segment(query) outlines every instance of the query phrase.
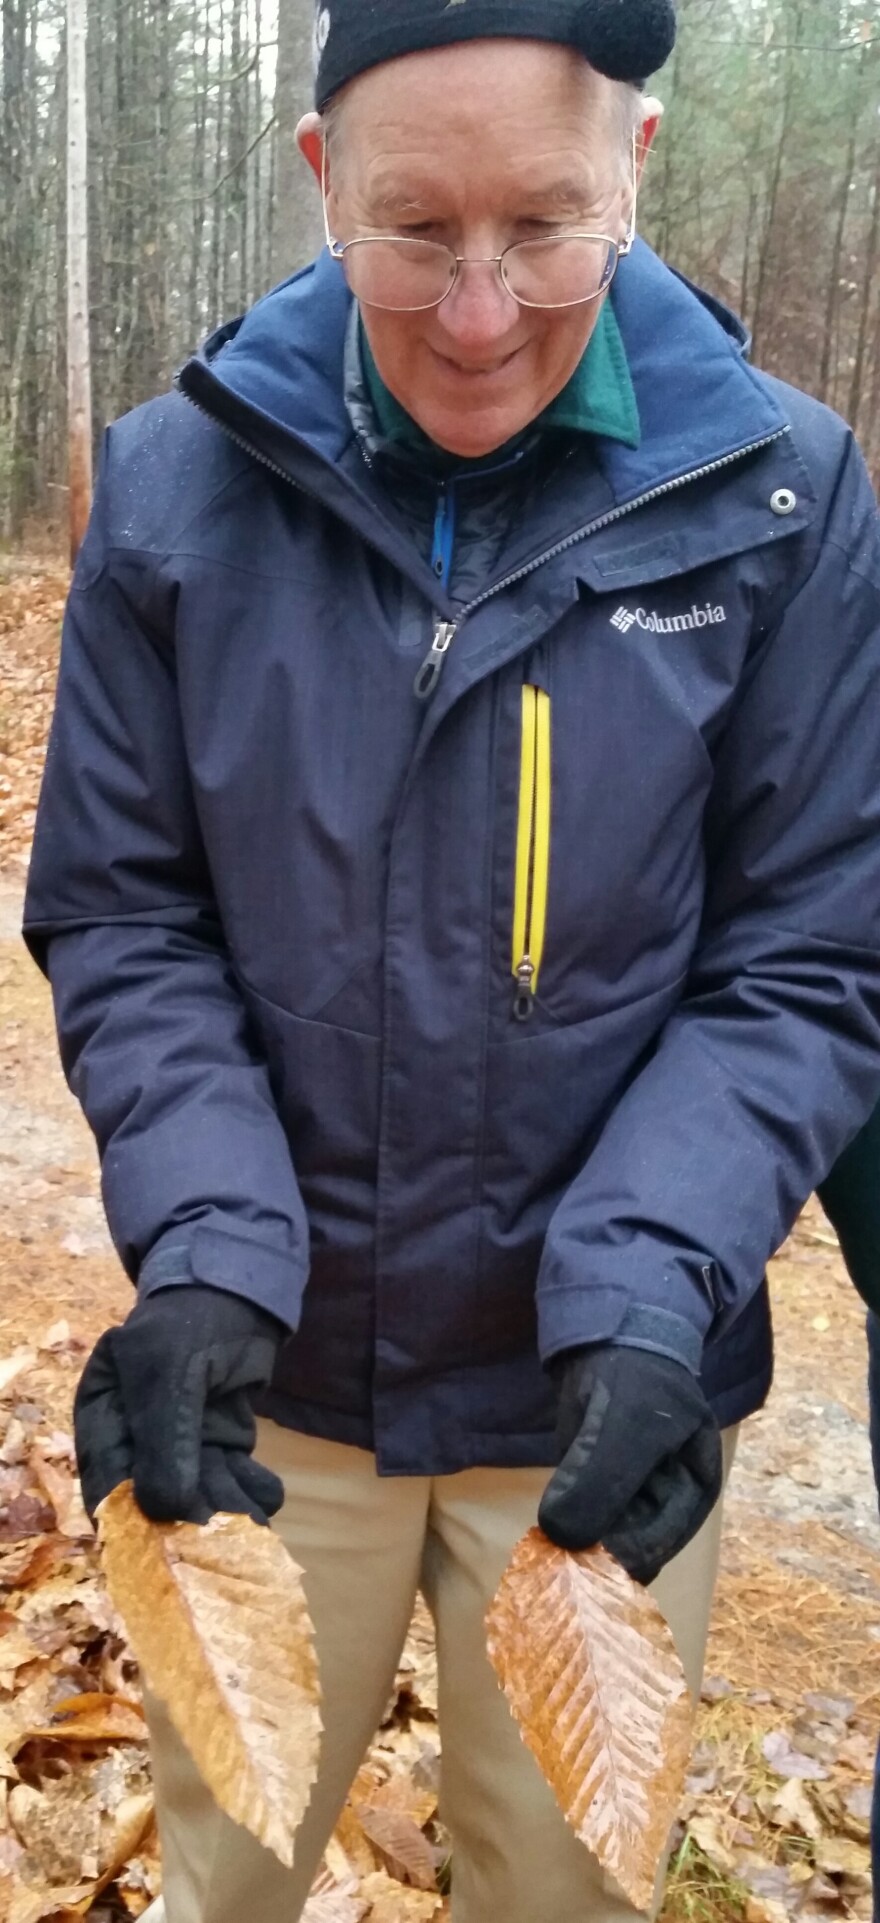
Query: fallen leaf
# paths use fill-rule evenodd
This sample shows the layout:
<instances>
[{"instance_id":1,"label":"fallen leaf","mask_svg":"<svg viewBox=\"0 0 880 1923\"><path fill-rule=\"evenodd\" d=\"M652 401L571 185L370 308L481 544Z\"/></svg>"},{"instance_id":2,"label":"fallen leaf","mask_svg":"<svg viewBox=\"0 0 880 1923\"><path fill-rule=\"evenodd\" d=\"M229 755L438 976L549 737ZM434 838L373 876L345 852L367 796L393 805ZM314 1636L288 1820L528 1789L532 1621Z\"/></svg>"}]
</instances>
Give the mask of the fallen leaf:
<instances>
[{"instance_id":1,"label":"fallen leaf","mask_svg":"<svg viewBox=\"0 0 880 1923\"><path fill-rule=\"evenodd\" d=\"M869 1737L863 1730L851 1730L841 1743L837 1752L837 1760L863 1776L873 1775L876 1747L876 1736L872 1733Z\"/></svg>"},{"instance_id":2,"label":"fallen leaf","mask_svg":"<svg viewBox=\"0 0 880 1923\"><path fill-rule=\"evenodd\" d=\"M11 1356L0 1360L0 1395L2 1395L21 1374L35 1365L37 1361L37 1353L30 1349L24 1348L17 1351Z\"/></svg>"},{"instance_id":3,"label":"fallen leaf","mask_svg":"<svg viewBox=\"0 0 880 1923\"><path fill-rule=\"evenodd\" d=\"M60 1573L30 1590L17 1611L20 1619L31 1624L36 1620L45 1618L71 1620L64 1612L71 1611L88 1625L91 1632L118 1632L121 1628L121 1620L113 1605L105 1587L92 1572L93 1566L88 1551L73 1574ZM68 1543L58 1545L60 1551L68 1557L76 1554Z\"/></svg>"},{"instance_id":4,"label":"fallen leaf","mask_svg":"<svg viewBox=\"0 0 880 1923\"><path fill-rule=\"evenodd\" d=\"M137 1854L127 1860L117 1877L117 1891L130 1915L138 1916L161 1891L161 1865L159 1857L158 1833L154 1822L137 1846Z\"/></svg>"},{"instance_id":5,"label":"fallen leaf","mask_svg":"<svg viewBox=\"0 0 880 1923\"><path fill-rule=\"evenodd\" d=\"M829 1879L819 1874L814 1874L803 1887L801 1894L802 1901L804 1905L814 1902L824 1905L830 1902L837 1904L840 1894L838 1887Z\"/></svg>"},{"instance_id":6,"label":"fallen leaf","mask_svg":"<svg viewBox=\"0 0 880 1923\"><path fill-rule=\"evenodd\" d=\"M337 1883L329 1876L321 1879L309 1898L302 1913L301 1923L359 1923L367 1914L369 1904L359 1896L357 1882L353 1877L342 1883Z\"/></svg>"},{"instance_id":7,"label":"fallen leaf","mask_svg":"<svg viewBox=\"0 0 880 1923\"><path fill-rule=\"evenodd\" d=\"M867 1783L858 1785L843 1796L843 1824L847 1833L859 1841L867 1841L869 1837L874 1793L873 1787Z\"/></svg>"},{"instance_id":8,"label":"fallen leaf","mask_svg":"<svg viewBox=\"0 0 880 1923\"><path fill-rule=\"evenodd\" d=\"M648 1909L683 1783L691 1736L692 1710L684 1675L669 1628L652 1598L602 1548L569 1555L555 1547L536 1527L518 1544L487 1617L489 1655L526 1740L574 1830L639 1909Z\"/></svg>"},{"instance_id":9,"label":"fallen leaf","mask_svg":"<svg viewBox=\"0 0 880 1923\"><path fill-rule=\"evenodd\" d=\"M328 1840L325 1850L324 1859L327 1871L332 1879L339 1885L345 1885L353 1879L357 1881L356 1868L340 1839L339 1824L337 1830ZM350 1817L356 1822L353 1812L344 1808L339 1819L344 1831L348 1832L345 1818ZM372 1873L376 1866L374 1854L370 1849L371 1865L368 1871L365 1862L362 1874ZM368 1848L367 1839L363 1838L364 1849Z\"/></svg>"},{"instance_id":10,"label":"fallen leaf","mask_svg":"<svg viewBox=\"0 0 880 1923\"><path fill-rule=\"evenodd\" d=\"M854 1698L833 1696L819 1692L809 1691L804 1694L804 1702L808 1708L815 1710L819 1715L832 1721L837 1720L847 1724L852 1718L856 1707Z\"/></svg>"},{"instance_id":11,"label":"fallen leaf","mask_svg":"<svg viewBox=\"0 0 880 1923\"><path fill-rule=\"evenodd\" d=\"M790 1923L791 1913L784 1903L774 1899L758 1897L751 1895L745 1901L744 1923Z\"/></svg>"},{"instance_id":12,"label":"fallen leaf","mask_svg":"<svg viewBox=\"0 0 880 1923\"><path fill-rule=\"evenodd\" d=\"M5 1550L0 1547L0 1588L20 1588L37 1583L57 1559L58 1545L55 1537L46 1535L38 1539L20 1541Z\"/></svg>"},{"instance_id":13,"label":"fallen leaf","mask_svg":"<svg viewBox=\"0 0 880 1923\"><path fill-rule=\"evenodd\" d=\"M439 1737L436 1743L430 1743L424 1740L424 1733L419 1731L418 1752L411 1760L409 1775L413 1788L433 1793L435 1801L435 1809L439 1797L440 1777L440 1762Z\"/></svg>"},{"instance_id":14,"label":"fallen leaf","mask_svg":"<svg viewBox=\"0 0 880 1923\"><path fill-rule=\"evenodd\" d=\"M720 1820L712 1815L694 1816L687 1824L687 1833L710 1863L725 1874L731 1874L734 1866L734 1854L722 1832Z\"/></svg>"},{"instance_id":15,"label":"fallen leaf","mask_svg":"<svg viewBox=\"0 0 880 1923\"><path fill-rule=\"evenodd\" d=\"M105 1838L102 1850L103 1861L101 1873L93 1890L84 1898L72 1905L81 1915L86 1913L96 1895L110 1883L122 1866L134 1853L152 1826L154 1819L154 1803L152 1794L144 1793L124 1800L112 1814L112 1829L109 1840Z\"/></svg>"},{"instance_id":16,"label":"fallen leaf","mask_svg":"<svg viewBox=\"0 0 880 1923\"><path fill-rule=\"evenodd\" d=\"M356 1809L364 1801L377 1808L397 1811L410 1817L421 1831L437 1811L438 1795L436 1786L422 1787L408 1774L396 1772L382 1784L359 1788L361 1777L357 1778L351 1794Z\"/></svg>"},{"instance_id":17,"label":"fallen leaf","mask_svg":"<svg viewBox=\"0 0 880 1923\"><path fill-rule=\"evenodd\" d=\"M40 1653L31 1639L17 1624L0 1635L0 1686L7 1689L14 1688L16 1672L25 1666L39 1660Z\"/></svg>"},{"instance_id":18,"label":"fallen leaf","mask_svg":"<svg viewBox=\"0 0 880 1923\"><path fill-rule=\"evenodd\" d=\"M685 1791L690 1796L704 1796L710 1794L717 1786L719 1778L718 1758L716 1752L708 1750L706 1746L701 1747L691 1755L685 1781Z\"/></svg>"},{"instance_id":19,"label":"fallen leaf","mask_svg":"<svg viewBox=\"0 0 880 1923\"><path fill-rule=\"evenodd\" d=\"M153 1796L145 1795L130 1798L116 1811L106 1830L101 1851L103 1862L100 1874L63 1886L55 1884L41 1890L19 1882L14 1885L7 1923L41 1923L41 1919L50 1917L72 1923L90 1910L96 1897L114 1878L125 1861L133 1854L153 1820Z\"/></svg>"},{"instance_id":20,"label":"fallen leaf","mask_svg":"<svg viewBox=\"0 0 880 1923\"><path fill-rule=\"evenodd\" d=\"M37 1481L54 1509L59 1532L65 1536L78 1539L92 1537L92 1526L82 1502L79 1480L66 1469L36 1454L32 1463Z\"/></svg>"},{"instance_id":21,"label":"fallen leaf","mask_svg":"<svg viewBox=\"0 0 880 1923\"><path fill-rule=\"evenodd\" d=\"M319 1687L313 1636L299 1570L276 1535L243 1516L215 1515L208 1524L151 1524L137 1507L130 1482L119 1486L101 1505L99 1520L107 1581L138 1658L220 1807L291 1866L296 1833L316 1778L320 1736Z\"/></svg>"},{"instance_id":22,"label":"fallen leaf","mask_svg":"<svg viewBox=\"0 0 880 1923\"><path fill-rule=\"evenodd\" d=\"M54 1923L60 1917L64 1923L77 1914L76 1910L71 1910L70 1899L78 1901L92 1889L91 1883L77 1885L71 1888L63 1888L36 1890L15 1882L12 1891L6 1923L42 1923L42 1919L52 1918Z\"/></svg>"},{"instance_id":23,"label":"fallen leaf","mask_svg":"<svg viewBox=\"0 0 880 1923\"><path fill-rule=\"evenodd\" d=\"M831 1876L861 1876L870 1874L871 1864L871 1852L868 1844L845 1837L826 1837L819 1842L814 1853L816 1868Z\"/></svg>"},{"instance_id":24,"label":"fallen leaf","mask_svg":"<svg viewBox=\"0 0 880 1923\"><path fill-rule=\"evenodd\" d=\"M0 1454L0 1462L9 1465L20 1464L27 1460L30 1449L30 1442L23 1423L14 1414L8 1425Z\"/></svg>"},{"instance_id":25,"label":"fallen leaf","mask_svg":"<svg viewBox=\"0 0 880 1923\"><path fill-rule=\"evenodd\" d=\"M739 1855L735 1863L735 1876L756 1898L793 1907L799 1886L798 1872L802 1870L807 1880L813 1872L808 1864L794 1865L770 1862L757 1852L751 1851L747 1856Z\"/></svg>"},{"instance_id":26,"label":"fallen leaf","mask_svg":"<svg viewBox=\"0 0 880 1923\"><path fill-rule=\"evenodd\" d=\"M0 1834L0 1879L10 1871L16 1869L25 1853L23 1846L15 1835L5 1827Z\"/></svg>"},{"instance_id":27,"label":"fallen leaf","mask_svg":"<svg viewBox=\"0 0 880 1923\"><path fill-rule=\"evenodd\" d=\"M73 1437L64 1431L54 1430L48 1435L35 1437L33 1448L36 1455L48 1461L62 1460L73 1466L75 1462L75 1446Z\"/></svg>"},{"instance_id":28,"label":"fallen leaf","mask_svg":"<svg viewBox=\"0 0 880 1923\"><path fill-rule=\"evenodd\" d=\"M385 1871L379 1869L361 1882L361 1893L371 1906L368 1913L370 1923L429 1923L442 1907L442 1899L439 1894L406 1889L389 1877Z\"/></svg>"},{"instance_id":29,"label":"fallen leaf","mask_svg":"<svg viewBox=\"0 0 880 1923\"><path fill-rule=\"evenodd\" d=\"M772 1824L785 1830L793 1830L810 1839L817 1839L823 1835L823 1826L801 1780L795 1776L784 1783L782 1788L771 1797L765 1813Z\"/></svg>"},{"instance_id":30,"label":"fallen leaf","mask_svg":"<svg viewBox=\"0 0 880 1923\"><path fill-rule=\"evenodd\" d=\"M147 1730L143 1713L137 1705L96 1692L85 1692L80 1698L66 1699L55 1705L52 1722L26 1732L26 1740L41 1739L64 1743L81 1743L130 1741L143 1744L147 1741Z\"/></svg>"},{"instance_id":31,"label":"fallen leaf","mask_svg":"<svg viewBox=\"0 0 880 1923\"><path fill-rule=\"evenodd\" d=\"M72 1884L83 1880L83 1855L97 1855L100 1845L100 1813L91 1795L91 1786L87 1775L78 1779L68 1778L47 1782L42 1790L24 1782L14 1785L9 1793L8 1806L10 1824L39 1871L40 1879L53 1885Z\"/></svg>"},{"instance_id":32,"label":"fallen leaf","mask_svg":"<svg viewBox=\"0 0 880 1923\"><path fill-rule=\"evenodd\" d=\"M776 1774L783 1777L822 1781L828 1777L828 1771L824 1764L794 1748L787 1734L783 1731L772 1731L763 1737L761 1748L765 1759Z\"/></svg>"},{"instance_id":33,"label":"fallen leaf","mask_svg":"<svg viewBox=\"0 0 880 1923\"><path fill-rule=\"evenodd\" d=\"M358 1817L367 1836L388 1860L388 1867L400 1882L409 1881L417 1890L436 1890L436 1866L433 1849L421 1830L407 1814L373 1803L363 1803L358 1806Z\"/></svg>"},{"instance_id":34,"label":"fallen leaf","mask_svg":"<svg viewBox=\"0 0 880 1923\"><path fill-rule=\"evenodd\" d=\"M714 1676L704 1677L701 1688L701 1700L707 1703L714 1703L727 1698L734 1694L733 1685L724 1678Z\"/></svg>"},{"instance_id":35,"label":"fallen leaf","mask_svg":"<svg viewBox=\"0 0 880 1923\"><path fill-rule=\"evenodd\" d=\"M328 1845L326 1854L328 1865L339 1881L344 1882L352 1875L359 1877L372 1873L380 1864L379 1852L373 1847L362 1826L358 1812L346 1805L340 1813L334 1834Z\"/></svg>"},{"instance_id":36,"label":"fallen leaf","mask_svg":"<svg viewBox=\"0 0 880 1923\"><path fill-rule=\"evenodd\" d=\"M53 1528L55 1520L54 1512L36 1492L22 1490L0 1506L0 1542L19 1542L26 1538L44 1534Z\"/></svg>"}]
</instances>

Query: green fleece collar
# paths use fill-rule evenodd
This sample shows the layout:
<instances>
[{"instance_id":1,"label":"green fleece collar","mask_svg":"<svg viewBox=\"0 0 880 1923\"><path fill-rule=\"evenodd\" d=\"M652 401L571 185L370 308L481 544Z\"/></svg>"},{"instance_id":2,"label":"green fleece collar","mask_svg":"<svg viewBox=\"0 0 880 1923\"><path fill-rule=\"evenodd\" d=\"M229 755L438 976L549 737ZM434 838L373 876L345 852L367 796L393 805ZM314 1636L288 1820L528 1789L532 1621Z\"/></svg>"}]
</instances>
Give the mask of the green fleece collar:
<instances>
[{"instance_id":1,"label":"green fleece collar","mask_svg":"<svg viewBox=\"0 0 880 1923\"><path fill-rule=\"evenodd\" d=\"M610 299L606 299L583 357L565 388L537 419L533 428L589 434L618 441L635 448L640 445L640 424L637 402L620 329ZM366 384L382 437L415 453L435 452L431 443L391 393L381 378L362 326L360 332L362 363ZM515 450L518 438L493 452L492 461Z\"/></svg>"}]
</instances>

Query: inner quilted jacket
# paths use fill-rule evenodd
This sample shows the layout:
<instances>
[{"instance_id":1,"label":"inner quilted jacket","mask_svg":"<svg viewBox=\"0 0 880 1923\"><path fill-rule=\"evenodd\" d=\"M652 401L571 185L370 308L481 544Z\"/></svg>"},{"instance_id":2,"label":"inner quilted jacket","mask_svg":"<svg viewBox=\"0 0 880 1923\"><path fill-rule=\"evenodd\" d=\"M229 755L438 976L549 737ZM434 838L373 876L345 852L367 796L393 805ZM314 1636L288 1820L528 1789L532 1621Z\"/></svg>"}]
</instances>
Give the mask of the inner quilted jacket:
<instances>
[{"instance_id":1,"label":"inner quilted jacket","mask_svg":"<svg viewBox=\"0 0 880 1923\"><path fill-rule=\"evenodd\" d=\"M327 255L218 334L180 373L177 388L110 429L92 518L73 581L26 907L26 939L52 980L64 1066L100 1144L107 1219L124 1265L141 1292L198 1281L251 1297L290 1329L263 1410L295 1428L375 1449L381 1473L443 1473L476 1464L549 1464L555 1459L549 1359L571 1346L614 1339L661 1350L701 1373L723 1424L757 1407L771 1376L764 1266L803 1203L880 1096L880 564L876 504L849 430L823 407L748 367L738 326L639 245L621 267L612 295L639 408L640 445L576 435L479 496L463 549L438 505L445 482L397 467L345 404L350 297Z\"/></svg>"}]
</instances>

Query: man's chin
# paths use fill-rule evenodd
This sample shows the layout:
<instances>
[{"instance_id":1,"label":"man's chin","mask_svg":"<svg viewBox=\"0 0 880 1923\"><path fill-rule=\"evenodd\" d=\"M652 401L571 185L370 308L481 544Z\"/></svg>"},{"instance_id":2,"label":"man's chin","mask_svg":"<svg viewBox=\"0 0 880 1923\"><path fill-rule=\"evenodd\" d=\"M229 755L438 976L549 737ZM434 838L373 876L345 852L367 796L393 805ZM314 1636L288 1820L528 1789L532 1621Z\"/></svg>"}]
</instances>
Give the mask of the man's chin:
<instances>
[{"instance_id":1,"label":"man's chin","mask_svg":"<svg viewBox=\"0 0 880 1923\"><path fill-rule=\"evenodd\" d=\"M445 452L460 459L478 460L486 458L525 430L529 420L523 420L521 411L503 413L494 411L481 420L479 415L462 418L452 418L444 411L425 410L417 420L417 424L431 441Z\"/></svg>"}]
</instances>

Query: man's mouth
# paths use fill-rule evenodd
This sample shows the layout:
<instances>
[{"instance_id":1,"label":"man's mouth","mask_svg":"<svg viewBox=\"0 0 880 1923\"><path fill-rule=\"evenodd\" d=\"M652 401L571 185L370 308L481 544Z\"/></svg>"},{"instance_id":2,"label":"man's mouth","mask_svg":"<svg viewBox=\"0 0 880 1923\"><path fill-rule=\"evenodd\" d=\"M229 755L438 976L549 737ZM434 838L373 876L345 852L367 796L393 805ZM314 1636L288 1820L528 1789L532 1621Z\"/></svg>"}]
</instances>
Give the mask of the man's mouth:
<instances>
[{"instance_id":1,"label":"man's mouth","mask_svg":"<svg viewBox=\"0 0 880 1923\"><path fill-rule=\"evenodd\" d=\"M441 364L449 373L460 379L472 381L486 380L494 378L507 371L521 352L521 348L516 348L507 354L496 358L490 362L474 364L461 362L437 350L433 350Z\"/></svg>"}]
</instances>

